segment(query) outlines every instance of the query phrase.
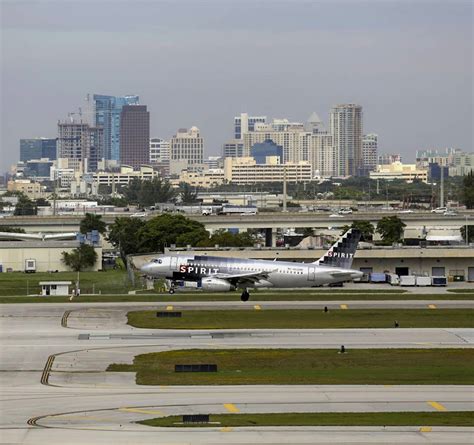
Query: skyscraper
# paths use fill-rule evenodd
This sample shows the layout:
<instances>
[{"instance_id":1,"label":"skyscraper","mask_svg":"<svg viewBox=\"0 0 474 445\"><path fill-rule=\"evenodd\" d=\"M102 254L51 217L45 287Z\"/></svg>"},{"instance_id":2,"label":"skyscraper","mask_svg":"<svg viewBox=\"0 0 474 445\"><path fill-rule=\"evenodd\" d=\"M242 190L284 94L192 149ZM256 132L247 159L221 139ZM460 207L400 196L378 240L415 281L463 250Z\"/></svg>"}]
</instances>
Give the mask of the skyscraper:
<instances>
[{"instance_id":1,"label":"skyscraper","mask_svg":"<svg viewBox=\"0 0 474 445\"><path fill-rule=\"evenodd\" d=\"M234 139L242 139L244 134L250 131L254 131L256 123L266 123L266 116L248 116L248 113L242 113L238 116L234 117Z\"/></svg>"},{"instance_id":2,"label":"skyscraper","mask_svg":"<svg viewBox=\"0 0 474 445\"><path fill-rule=\"evenodd\" d=\"M333 137L333 143L335 148L336 154L337 174L341 176L354 176L359 174L362 166L362 136L363 132L362 109L361 105L351 104L342 104L332 107L330 114L330 132Z\"/></svg>"},{"instance_id":3,"label":"skyscraper","mask_svg":"<svg viewBox=\"0 0 474 445\"><path fill-rule=\"evenodd\" d=\"M121 164L129 165L136 168L149 163L150 116L146 106L142 105L123 105L120 117L120 160Z\"/></svg>"},{"instance_id":4,"label":"skyscraper","mask_svg":"<svg viewBox=\"0 0 474 445\"><path fill-rule=\"evenodd\" d=\"M134 95L126 96L111 96L94 94L92 102L91 111L93 117L90 123L93 126L103 128L104 147L104 159L120 161L120 117L123 106L128 105L139 105L139 96ZM89 101L90 96L87 96Z\"/></svg>"},{"instance_id":5,"label":"skyscraper","mask_svg":"<svg viewBox=\"0 0 474 445\"><path fill-rule=\"evenodd\" d=\"M48 138L35 138L31 139L20 139L20 161L25 162L34 159L36 160L44 158L48 158L52 160L56 159L57 155L56 151L57 149L57 144L56 139Z\"/></svg>"},{"instance_id":6,"label":"skyscraper","mask_svg":"<svg viewBox=\"0 0 474 445\"><path fill-rule=\"evenodd\" d=\"M369 133L371 134L364 135L363 139L362 148L363 165L364 175L371 171L375 171L377 165L378 155L378 135L374 133Z\"/></svg>"},{"instance_id":7,"label":"skyscraper","mask_svg":"<svg viewBox=\"0 0 474 445\"><path fill-rule=\"evenodd\" d=\"M200 134L200 130L194 126L189 129L179 129L176 135L173 136L171 140L171 162L176 161L186 161L188 165L199 164L203 164L203 158L204 144L203 139Z\"/></svg>"},{"instance_id":8,"label":"skyscraper","mask_svg":"<svg viewBox=\"0 0 474 445\"><path fill-rule=\"evenodd\" d=\"M80 121L80 122L71 121L62 123L58 121L58 158L63 158L68 160L68 167L78 171L88 172L97 170L97 160L102 158L102 144L103 128L91 127L88 123Z\"/></svg>"}]
</instances>

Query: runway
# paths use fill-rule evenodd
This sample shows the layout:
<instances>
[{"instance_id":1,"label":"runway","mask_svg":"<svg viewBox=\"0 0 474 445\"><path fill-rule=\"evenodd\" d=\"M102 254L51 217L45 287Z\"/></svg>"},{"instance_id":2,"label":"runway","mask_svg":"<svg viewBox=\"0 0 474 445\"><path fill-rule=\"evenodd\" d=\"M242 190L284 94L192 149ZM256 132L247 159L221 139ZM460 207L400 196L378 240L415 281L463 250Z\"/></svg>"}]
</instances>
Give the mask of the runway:
<instances>
[{"instance_id":1,"label":"runway","mask_svg":"<svg viewBox=\"0 0 474 445\"><path fill-rule=\"evenodd\" d=\"M474 347L474 329L383 329L301 330L161 331L133 328L125 324L125 313L133 308L158 307L149 303L128 305L118 304L72 304L1 305L0 310L1 371L0 376L1 400L0 443L146 443L240 443L427 443L473 443L473 430L469 428L375 427L260 427L244 428L160 429L139 425L132 422L161 415L226 412L229 404L242 413L262 412L399 411L437 411L440 406L449 411L474 409L473 387L469 386L369 386L365 385L323 386L296 386L144 387L135 385L133 373L104 373L106 366L113 362L130 362L136 354L143 352L185 348L297 347L336 348L342 343L349 347ZM226 303L193 303L182 303L185 308L230 306ZM262 301L263 306L275 308L294 307L294 303L282 302L270 305Z\"/></svg>"}]
</instances>

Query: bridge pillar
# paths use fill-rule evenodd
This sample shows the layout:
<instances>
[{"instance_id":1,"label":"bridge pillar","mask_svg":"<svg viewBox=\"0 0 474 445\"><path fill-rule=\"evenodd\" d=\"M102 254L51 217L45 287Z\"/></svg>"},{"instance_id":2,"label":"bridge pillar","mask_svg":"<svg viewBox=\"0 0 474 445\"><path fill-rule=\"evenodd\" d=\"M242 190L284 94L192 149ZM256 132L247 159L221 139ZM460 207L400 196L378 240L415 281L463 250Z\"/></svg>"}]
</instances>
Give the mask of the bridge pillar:
<instances>
[{"instance_id":1,"label":"bridge pillar","mask_svg":"<svg viewBox=\"0 0 474 445\"><path fill-rule=\"evenodd\" d=\"M272 228L266 228L265 231L265 246L268 247L276 247L277 233L276 229Z\"/></svg>"}]
</instances>

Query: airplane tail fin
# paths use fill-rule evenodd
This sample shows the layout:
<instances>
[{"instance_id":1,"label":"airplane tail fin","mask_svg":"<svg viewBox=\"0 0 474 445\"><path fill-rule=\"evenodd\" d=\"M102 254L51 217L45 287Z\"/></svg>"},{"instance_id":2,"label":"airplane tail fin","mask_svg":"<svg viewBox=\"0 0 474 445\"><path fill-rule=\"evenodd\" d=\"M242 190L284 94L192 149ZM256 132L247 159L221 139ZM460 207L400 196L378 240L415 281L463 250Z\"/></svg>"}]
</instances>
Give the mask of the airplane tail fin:
<instances>
[{"instance_id":1,"label":"airplane tail fin","mask_svg":"<svg viewBox=\"0 0 474 445\"><path fill-rule=\"evenodd\" d=\"M357 229L351 228L318 260L314 262L314 264L326 266L346 268L346 269L350 269L352 265L353 257L355 253L362 233Z\"/></svg>"}]
</instances>

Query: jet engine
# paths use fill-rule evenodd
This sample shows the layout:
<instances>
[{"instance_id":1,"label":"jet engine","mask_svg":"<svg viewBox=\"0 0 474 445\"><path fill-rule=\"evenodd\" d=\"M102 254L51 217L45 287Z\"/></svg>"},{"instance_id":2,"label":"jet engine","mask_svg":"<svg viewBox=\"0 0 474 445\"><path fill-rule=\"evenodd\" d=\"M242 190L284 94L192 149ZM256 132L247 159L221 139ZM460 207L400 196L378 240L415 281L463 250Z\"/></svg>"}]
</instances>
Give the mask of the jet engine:
<instances>
[{"instance_id":1,"label":"jet engine","mask_svg":"<svg viewBox=\"0 0 474 445\"><path fill-rule=\"evenodd\" d=\"M231 285L228 281L222 279L216 278L208 277L202 279L201 284L201 288L206 291L223 292L228 291L235 290L235 286Z\"/></svg>"}]
</instances>

